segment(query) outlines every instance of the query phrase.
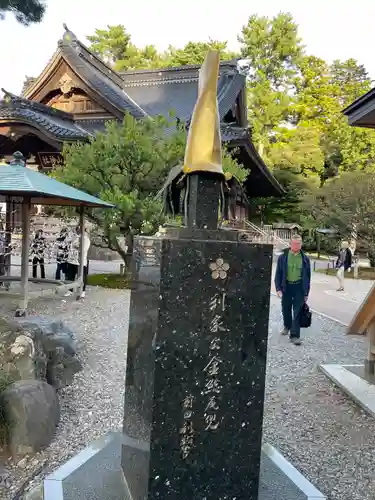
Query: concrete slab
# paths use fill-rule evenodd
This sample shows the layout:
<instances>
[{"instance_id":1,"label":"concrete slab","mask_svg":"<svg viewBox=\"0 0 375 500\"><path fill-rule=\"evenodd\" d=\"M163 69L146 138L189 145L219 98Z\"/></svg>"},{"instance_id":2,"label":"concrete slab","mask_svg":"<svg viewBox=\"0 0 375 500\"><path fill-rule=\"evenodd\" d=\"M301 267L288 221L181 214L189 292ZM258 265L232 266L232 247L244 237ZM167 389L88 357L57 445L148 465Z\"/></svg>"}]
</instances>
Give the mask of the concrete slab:
<instances>
[{"instance_id":1,"label":"concrete slab","mask_svg":"<svg viewBox=\"0 0 375 500\"><path fill-rule=\"evenodd\" d=\"M335 384L361 407L373 417L375 418L375 385L361 375L362 373L364 376L364 365L350 365L328 364L319 365L320 370Z\"/></svg>"},{"instance_id":2,"label":"concrete slab","mask_svg":"<svg viewBox=\"0 0 375 500\"><path fill-rule=\"evenodd\" d=\"M121 467L121 449L123 441L122 432L111 432L95 442L70 460L45 479L44 484L44 500L127 500L131 499L129 492L125 483ZM274 448L268 444L264 444L262 448L262 454L259 495L258 500L326 500L326 498Z\"/></svg>"},{"instance_id":3,"label":"concrete slab","mask_svg":"<svg viewBox=\"0 0 375 500\"><path fill-rule=\"evenodd\" d=\"M326 500L326 497L313 486L306 478L271 445L266 443L262 448L262 460L261 467L260 484L258 500Z\"/></svg>"},{"instance_id":4,"label":"concrete slab","mask_svg":"<svg viewBox=\"0 0 375 500\"><path fill-rule=\"evenodd\" d=\"M346 369L373 385L375 385L375 375L372 375L367 372L364 365L344 365Z\"/></svg>"},{"instance_id":5,"label":"concrete slab","mask_svg":"<svg viewBox=\"0 0 375 500\"><path fill-rule=\"evenodd\" d=\"M125 499L125 488L121 466L122 433L110 432L90 445L59 468L44 480L44 500L120 500Z\"/></svg>"}]
</instances>

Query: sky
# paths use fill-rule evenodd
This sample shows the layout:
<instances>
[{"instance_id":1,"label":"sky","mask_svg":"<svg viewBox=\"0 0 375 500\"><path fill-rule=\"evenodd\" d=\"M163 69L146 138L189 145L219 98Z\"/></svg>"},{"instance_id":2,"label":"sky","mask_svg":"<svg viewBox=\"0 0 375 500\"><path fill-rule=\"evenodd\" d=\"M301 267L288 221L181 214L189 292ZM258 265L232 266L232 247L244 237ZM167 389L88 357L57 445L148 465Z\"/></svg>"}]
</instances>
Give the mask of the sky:
<instances>
[{"instance_id":1,"label":"sky","mask_svg":"<svg viewBox=\"0 0 375 500\"><path fill-rule=\"evenodd\" d=\"M366 67L371 77L375 80L375 61L371 39L375 16L375 0L313 0L308 1L294 0L188 0L144 0L140 1L118 0L105 0L94 2L90 0L47 0L48 10L42 23L26 28L20 25L9 15L0 24L2 47L0 51L0 87L16 94L20 92L25 76L35 77L39 75L53 54L63 33L63 22L85 44L86 36L92 34L96 28L104 28L108 25L124 24L136 45L155 44L159 50L166 49L169 44L180 47L190 40L201 41L210 39L227 40L230 48L237 48L237 36L251 14L274 16L280 11L291 13L299 26L300 34L306 47L307 52L327 60L355 58Z\"/></svg>"}]
</instances>

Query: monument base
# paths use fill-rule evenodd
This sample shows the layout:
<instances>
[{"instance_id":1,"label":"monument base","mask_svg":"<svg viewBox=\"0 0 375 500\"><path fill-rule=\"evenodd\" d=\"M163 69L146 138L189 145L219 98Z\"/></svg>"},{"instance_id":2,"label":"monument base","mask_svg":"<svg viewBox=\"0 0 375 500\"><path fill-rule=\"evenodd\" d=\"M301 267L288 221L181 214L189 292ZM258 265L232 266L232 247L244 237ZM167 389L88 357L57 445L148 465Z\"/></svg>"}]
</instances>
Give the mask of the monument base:
<instances>
[{"instance_id":1,"label":"monument base","mask_svg":"<svg viewBox=\"0 0 375 500\"><path fill-rule=\"evenodd\" d=\"M272 258L272 246L238 242L238 234L228 231L181 228L173 236L168 232L166 238L136 237L134 244L134 260L137 264L134 274L130 308L124 414L124 441L122 461L124 474L132 496L135 500L188 498L212 500L218 498L235 497L239 500L257 500L260 464Z\"/></svg>"},{"instance_id":2,"label":"monument base","mask_svg":"<svg viewBox=\"0 0 375 500\"><path fill-rule=\"evenodd\" d=\"M55 471L44 480L44 496L39 499L51 500L141 500L137 498L131 498L125 483L121 465L121 450L123 443L123 436L121 432L110 432L92 444ZM327 499L274 448L268 444L263 444L262 452L259 495L257 500L325 500ZM40 497L29 497L35 499Z\"/></svg>"},{"instance_id":3,"label":"monument base","mask_svg":"<svg viewBox=\"0 0 375 500\"><path fill-rule=\"evenodd\" d=\"M375 377L368 373L364 365L350 365L328 364L322 364L319 368L327 377L362 408L373 417L375 418Z\"/></svg>"}]
</instances>

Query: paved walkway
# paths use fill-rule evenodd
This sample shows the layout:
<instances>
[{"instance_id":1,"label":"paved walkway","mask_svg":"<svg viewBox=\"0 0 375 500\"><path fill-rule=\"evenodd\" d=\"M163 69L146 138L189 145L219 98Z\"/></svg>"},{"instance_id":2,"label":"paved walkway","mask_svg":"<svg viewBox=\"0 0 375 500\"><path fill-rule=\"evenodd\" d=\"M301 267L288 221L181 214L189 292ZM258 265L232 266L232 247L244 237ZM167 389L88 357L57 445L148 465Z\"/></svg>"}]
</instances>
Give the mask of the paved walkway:
<instances>
[{"instance_id":1,"label":"paved walkway","mask_svg":"<svg viewBox=\"0 0 375 500\"><path fill-rule=\"evenodd\" d=\"M319 273L312 272L312 277L311 294L310 292L309 304L312 309L340 322L346 325L349 324L359 307L374 283L373 281L348 279L345 282L345 292L337 292L338 283L335 277ZM275 293L274 283L272 283L272 291Z\"/></svg>"},{"instance_id":2,"label":"paved walkway","mask_svg":"<svg viewBox=\"0 0 375 500\"><path fill-rule=\"evenodd\" d=\"M336 292L338 284L335 277L315 272L312 272L312 284L309 304L312 309L325 315L346 325L349 323L372 286L374 282L366 280L359 280L347 279L345 285L346 289L345 292ZM96 261L90 261L90 273L93 274L111 272L118 272L122 261L118 260L110 262ZM55 270L55 264L46 264L46 273L48 277L53 277ZM12 274L17 275L20 271L20 264L19 259L15 258L12 262L16 265L12 268ZM274 285L272 280L272 292L275 293Z\"/></svg>"}]
</instances>

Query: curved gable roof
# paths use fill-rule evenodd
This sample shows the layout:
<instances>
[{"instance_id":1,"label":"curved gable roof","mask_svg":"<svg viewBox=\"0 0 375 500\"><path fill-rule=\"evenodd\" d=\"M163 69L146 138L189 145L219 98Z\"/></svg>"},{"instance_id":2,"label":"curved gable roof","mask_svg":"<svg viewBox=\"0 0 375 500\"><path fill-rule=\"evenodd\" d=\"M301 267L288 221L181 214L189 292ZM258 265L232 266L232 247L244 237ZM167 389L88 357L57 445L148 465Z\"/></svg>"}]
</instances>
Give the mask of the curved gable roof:
<instances>
[{"instance_id":1,"label":"curved gable roof","mask_svg":"<svg viewBox=\"0 0 375 500\"><path fill-rule=\"evenodd\" d=\"M24 92L23 96L31 100L43 85L46 80L51 76L62 58L72 70L85 84L122 114L127 112L136 118L141 118L148 115L126 92L120 84L122 79L102 61L89 51L65 25L65 32L62 40L59 41L58 48L47 66L40 75Z\"/></svg>"},{"instance_id":2,"label":"curved gable roof","mask_svg":"<svg viewBox=\"0 0 375 500\"><path fill-rule=\"evenodd\" d=\"M14 95L2 89L4 95L4 99L0 101L0 122L13 122L26 124L35 127L45 134L60 142L65 141L87 140L92 134L78 125L74 120L71 114Z\"/></svg>"}]
</instances>

